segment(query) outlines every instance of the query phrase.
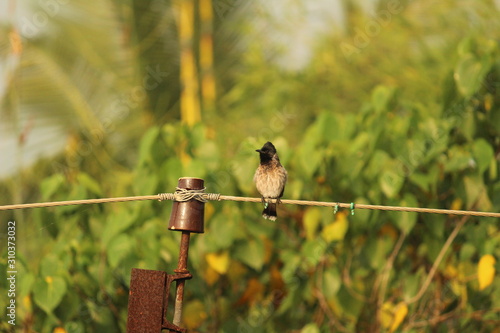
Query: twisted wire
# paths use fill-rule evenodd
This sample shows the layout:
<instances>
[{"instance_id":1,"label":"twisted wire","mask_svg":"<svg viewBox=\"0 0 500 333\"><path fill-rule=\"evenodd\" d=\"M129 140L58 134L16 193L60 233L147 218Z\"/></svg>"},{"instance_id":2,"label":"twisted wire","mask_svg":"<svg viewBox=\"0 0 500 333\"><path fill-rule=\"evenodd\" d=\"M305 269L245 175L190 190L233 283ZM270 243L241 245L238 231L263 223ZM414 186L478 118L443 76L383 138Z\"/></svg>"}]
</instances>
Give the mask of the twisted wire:
<instances>
[{"instance_id":1,"label":"twisted wire","mask_svg":"<svg viewBox=\"0 0 500 333\"><path fill-rule=\"evenodd\" d=\"M0 206L0 211L7 210L61 206L74 205L104 203L149 200L156 200L163 201L167 200L181 202L192 200L197 200L201 202L216 201L228 201L251 202L261 203L263 199L248 197L228 196L217 193L204 193L205 189L197 190L190 190L179 188L173 193L162 193L155 195L111 198L93 199L51 202L20 204L8 205ZM485 217L500 217L500 213L462 210L456 210L412 207L375 205L346 203L281 199L280 202L284 204L314 206L350 209L352 211L355 209L362 209L392 211L457 215L461 215ZM271 199L266 202L276 203L278 199Z\"/></svg>"}]
</instances>

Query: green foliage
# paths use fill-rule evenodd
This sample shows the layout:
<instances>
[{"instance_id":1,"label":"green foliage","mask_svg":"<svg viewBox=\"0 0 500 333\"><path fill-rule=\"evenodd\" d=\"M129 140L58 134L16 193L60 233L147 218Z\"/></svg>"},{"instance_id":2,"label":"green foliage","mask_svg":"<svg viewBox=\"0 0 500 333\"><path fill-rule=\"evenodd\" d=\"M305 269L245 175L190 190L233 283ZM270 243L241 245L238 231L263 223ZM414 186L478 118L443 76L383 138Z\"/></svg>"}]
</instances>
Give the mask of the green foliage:
<instances>
[{"instance_id":1,"label":"green foliage","mask_svg":"<svg viewBox=\"0 0 500 333\"><path fill-rule=\"evenodd\" d=\"M431 10L444 21L429 19L432 35L422 23L414 21L422 9L411 1L362 47L355 43L358 29L347 31L345 36L326 36L306 70L291 74L270 65L258 46L241 55L242 67L235 71L236 83L226 90L220 100L220 114L189 129L176 121L149 127L136 142L137 151L113 152L125 167L89 168L86 160L74 165L64 160L64 172L48 174L34 183L36 202L173 192L180 176L203 177L208 192L248 196L258 195L251 181L258 161L255 149L272 139L289 174L284 198L406 206L500 211L500 181L498 176L500 137L500 67L497 28L476 26L465 39L451 28L464 23L471 12L491 18L499 13L482 1L468 9L455 7L453 1L443 2ZM276 224L260 218L260 204L209 201L205 206L205 234L192 235L188 266L194 277L186 283L185 326L201 332L221 332L442 331L492 331L498 324L500 278L496 274L491 284L479 291L476 268L480 258L489 253L500 262L500 233L497 221L489 218L468 218L449 248L444 246L461 219L455 216L375 211L343 210L334 215L332 209L280 205ZM180 233L167 230L171 202L144 201L38 209L18 219L21 240L28 240L19 247L18 326L49 333L59 326L70 332L125 332L131 267L173 272L177 264ZM357 28L365 26L368 17L348 7L350 24ZM162 97L149 90L157 113ZM343 43L352 43L348 58L337 46ZM392 1L381 2L380 10L388 9ZM0 269L6 269L5 259L1 259Z\"/></svg>"}]
</instances>

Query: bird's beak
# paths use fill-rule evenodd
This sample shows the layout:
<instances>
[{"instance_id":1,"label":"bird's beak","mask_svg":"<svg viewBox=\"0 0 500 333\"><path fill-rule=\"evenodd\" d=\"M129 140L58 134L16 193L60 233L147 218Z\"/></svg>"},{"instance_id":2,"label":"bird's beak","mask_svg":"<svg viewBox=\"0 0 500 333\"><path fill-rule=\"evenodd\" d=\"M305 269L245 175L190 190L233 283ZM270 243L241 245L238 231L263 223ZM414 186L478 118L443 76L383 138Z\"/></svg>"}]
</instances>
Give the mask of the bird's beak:
<instances>
[{"instance_id":1,"label":"bird's beak","mask_svg":"<svg viewBox=\"0 0 500 333\"><path fill-rule=\"evenodd\" d=\"M261 153L261 149L258 149L255 151Z\"/></svg>"}]
</instances>

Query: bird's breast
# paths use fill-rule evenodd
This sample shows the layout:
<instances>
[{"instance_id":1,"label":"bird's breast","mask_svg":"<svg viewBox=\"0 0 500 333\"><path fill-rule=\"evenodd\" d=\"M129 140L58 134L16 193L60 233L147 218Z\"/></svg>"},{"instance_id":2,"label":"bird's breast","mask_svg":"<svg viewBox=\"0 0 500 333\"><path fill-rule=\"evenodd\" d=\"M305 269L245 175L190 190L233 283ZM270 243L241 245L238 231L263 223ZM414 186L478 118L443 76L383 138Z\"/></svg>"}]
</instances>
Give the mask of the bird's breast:
<instances>
[{"instance_id":1,"label":"bird's breast","mask_svg":"<svg viewBox=\"0 0 500 333\"><path fill-rule=\"evenodd\" d=\"M260 165L256 171L254 178L254 180L257 189L262 196L266 198L279 198L282 192L285 185L287 176L286 171L282 166L278 166L268 167Z\"/></svg>"}]
</instances>

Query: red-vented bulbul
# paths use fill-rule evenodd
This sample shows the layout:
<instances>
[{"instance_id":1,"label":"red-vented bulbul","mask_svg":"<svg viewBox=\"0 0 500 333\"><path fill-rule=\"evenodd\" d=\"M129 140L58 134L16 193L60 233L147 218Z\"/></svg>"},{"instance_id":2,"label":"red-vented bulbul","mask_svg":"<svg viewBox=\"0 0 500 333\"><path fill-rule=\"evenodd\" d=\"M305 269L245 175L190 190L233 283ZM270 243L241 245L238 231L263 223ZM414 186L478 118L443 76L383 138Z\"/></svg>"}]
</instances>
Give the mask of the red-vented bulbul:
<instances>
[{"instance_id":1,"label":"red-vented bulbul","mask_svg":"<svg viewBox=\"0 0 500 333\"><path fill-rule=\"evenodd\" d=\"M274 221L277 220L276 203L270 203L265 199L278 199L282 197L287 179L287 171L281 164L276 150L274 146L271 142L266 142L262 148L256 150L260 155L260 164L257 169L254 176L254 180L257 189L261 195L265 207L261 215L266 219Z\"/></svg>"}]
</instances>

